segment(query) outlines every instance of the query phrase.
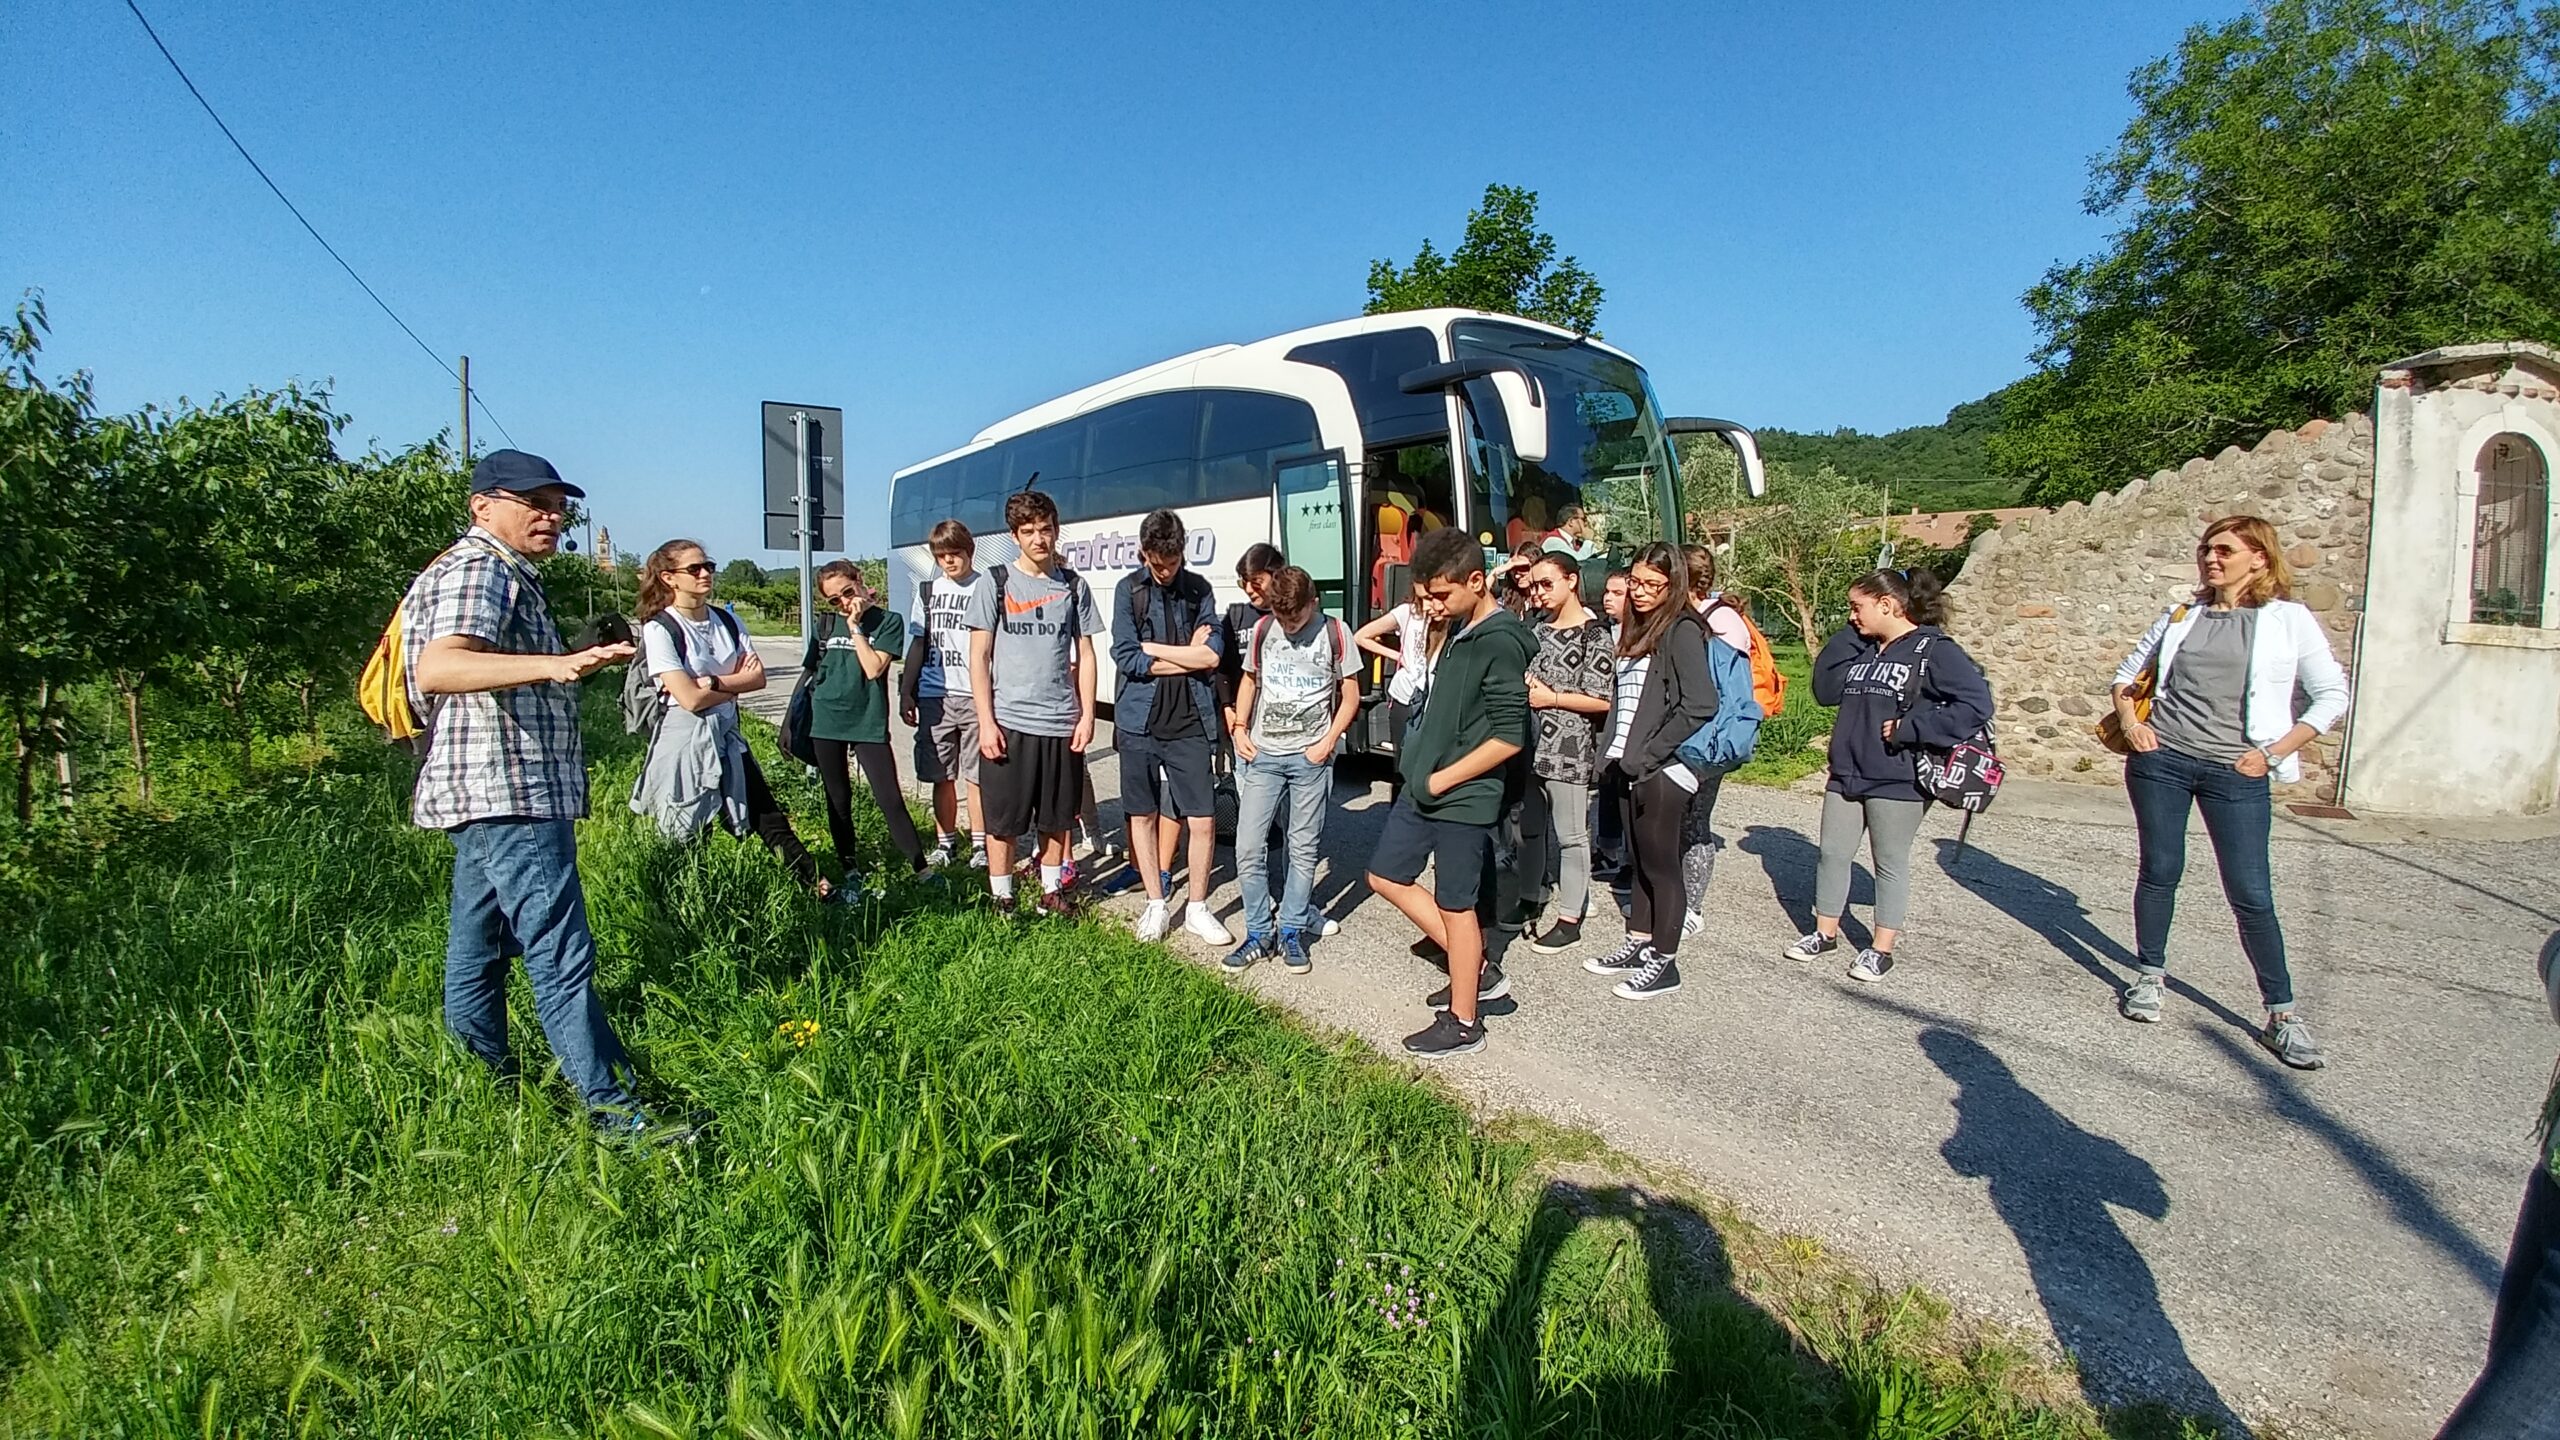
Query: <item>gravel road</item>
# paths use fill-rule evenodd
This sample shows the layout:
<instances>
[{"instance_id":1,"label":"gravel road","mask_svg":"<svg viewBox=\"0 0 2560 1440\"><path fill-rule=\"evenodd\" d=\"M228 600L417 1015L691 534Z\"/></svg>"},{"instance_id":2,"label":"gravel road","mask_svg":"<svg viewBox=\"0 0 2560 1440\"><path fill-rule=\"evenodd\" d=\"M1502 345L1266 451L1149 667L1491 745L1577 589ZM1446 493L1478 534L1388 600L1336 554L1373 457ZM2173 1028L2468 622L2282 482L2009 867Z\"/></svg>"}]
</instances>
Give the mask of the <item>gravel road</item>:
<instances>
[{"instance_id":1,"label":"gravel road","mask_svg":"<svg viewBox=\"0 0 2560 1440\"><path fill-rule=\"evenodd\" d=\"M2560 827L2531 821L2469 825L2315 824L2280 815L2273 867L2303 1008L2333 1060L2321 1073L2289 1072L2255 1044L2256 993L2198 826L2171 959L2177 984L2162 1024L2126 1024L2113 1007L2131 969L2134 836L2119 791L2016 783L1959 855L1948 816L1923 830L1901 963L1882 984L1850 982L1841 963L1784 961L1776 951L1810 921L1816 794L1729 787L1716 826L1729 841L1709 895L1710 929L1684 947L1680 993L1640 1004L1618 1000L1572 956L1508 955L1517 1008L1494 1019L1487 1051L1432 1067L1470 1100L1590 1128L1628 1152L1685 1170L1772 1227L1817 1236L1890 1280L1915 1279L1970 1310L2048 1336L2075 1356L2094 1400L2163 1399L2299 1434L2430 1435L2474 1374L2555 1048L2532 960L2560 921ZM1341 786L1317 893L1343 927L1304 978L1259 966L1237 982L1393 1055L1440 976L1404 952L1411 930L1360 882L1386 789ZM1622 931L1604 905L1588 929L1597 947ZM1097 745L1097 786L1115 795L1113 765ZM1232 920L1236 893L1222 877L1216 902ZM1207 948L1177 932L1175 944L1206 963ZM1870 899L1862 867L1852 915Z\"/></svg>"}]
</instances>

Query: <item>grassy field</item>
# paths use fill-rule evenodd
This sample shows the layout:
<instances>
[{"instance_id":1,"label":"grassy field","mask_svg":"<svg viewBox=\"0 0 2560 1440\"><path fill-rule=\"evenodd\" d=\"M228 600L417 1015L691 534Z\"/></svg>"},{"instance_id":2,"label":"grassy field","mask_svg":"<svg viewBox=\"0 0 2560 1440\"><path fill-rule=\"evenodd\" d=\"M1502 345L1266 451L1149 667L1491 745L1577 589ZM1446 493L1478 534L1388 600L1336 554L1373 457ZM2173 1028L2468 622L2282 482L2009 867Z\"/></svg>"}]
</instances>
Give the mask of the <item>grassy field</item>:
<instances>
[{"instance_id":1,"label":"grassy field","mask_svg":"<svg viewBox=\"0 0 2560 1440\"><path fill-rule=\"evenodd\" d=\"M1752 761L1732 772L1731 778L1741 783L1782 787L1825 768L1828 754L1822 743L1830 732L1835 711L1814 702L1810 678L1810 658L1799 645L1781 642L1773 645L1777 665L1788 681L1785 709L1773 720L1764 723Z\"/></svg>"},{"instance_id":2,"label":"grassy field","mask_svg":"<svg viewBox=\"0 0 2560 1440\"><path fill-rule=\"evenodd\" d=\"M406 765L360 737L309 774L185 814L55 837L0 866L8 1241L0 1250L0 1434L11 1436L1644 1435L1874 1437L2173 1435L2160 1415L2093 1416L2069 1384L1915 1292L1876 1291L1809 1242L1769 1236L1569 1135L1486 1130L1408 1072L1305 1031L1167 952L1097 926L1001 921L920 887L862 911L820 910L748 844L664 845L618 805L637 760L616 729L596 768L600 814L581 834L607 1008L642 1061L653 1100L718 1115L699 1147L634 1153L596 1145L555 1082L510 1096L441 1035L437 1016L448 845L405 824ZM815 786L785 775L780 786L814 836ZM547 1056L519 981L516 1032L527 1056Z\"/></svg>"}]
</instances>

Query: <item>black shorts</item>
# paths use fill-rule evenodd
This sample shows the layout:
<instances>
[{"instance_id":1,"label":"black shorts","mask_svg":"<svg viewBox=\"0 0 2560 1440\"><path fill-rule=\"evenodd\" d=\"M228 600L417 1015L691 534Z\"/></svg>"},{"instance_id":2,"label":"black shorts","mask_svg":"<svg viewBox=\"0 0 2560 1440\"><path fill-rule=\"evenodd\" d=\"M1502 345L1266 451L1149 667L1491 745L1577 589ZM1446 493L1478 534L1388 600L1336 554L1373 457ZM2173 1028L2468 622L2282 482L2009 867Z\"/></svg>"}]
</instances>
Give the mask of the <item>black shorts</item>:
<instances>
[{"instance_id":1,"label":"black shorts","mask_svg":"<svg viewBox=\"0 0 2560 1440\"><path fill-rule=\"evenodd\" d=\"M1492 860L1492 827L1433 819L1421 814L1408 793L1393 804L1369 865L1370 872L1397 884L1414 884L1427 864L1433 869L1435 903L1443 913L1462 913L1476 909L1483 880Z\"/></svg>"},{"instance_id":2,"label":"black shorts","mask_svg":"<svg viewBox=\"0 0 2560 1440\"><path fill-rule=\"evenodd\" d=\"M1115 741L1120 767L1120 792L1124 814L1135 816L1169 815L1181 818L1206 818L1212 815L1211 745L1207 735L1198 734L1169 740L1121 730Z\"/></svg>"},{"instance_id":3,"label":"black shorts","mask_svg":"<svg viewBox=\"0 0 2560 1440\"><path fill-rule=\"evenodd\" d=\"M1015 837L1028 831L1046 835L1064 833L1072 828L1082 799L1084 769L1080 757L1070 747L1070 737L1028 734L1004 727L1005 758L999 761L981 759L979 776L987 813L984 819L989 835Z\"/></svg>"}]
</instances>

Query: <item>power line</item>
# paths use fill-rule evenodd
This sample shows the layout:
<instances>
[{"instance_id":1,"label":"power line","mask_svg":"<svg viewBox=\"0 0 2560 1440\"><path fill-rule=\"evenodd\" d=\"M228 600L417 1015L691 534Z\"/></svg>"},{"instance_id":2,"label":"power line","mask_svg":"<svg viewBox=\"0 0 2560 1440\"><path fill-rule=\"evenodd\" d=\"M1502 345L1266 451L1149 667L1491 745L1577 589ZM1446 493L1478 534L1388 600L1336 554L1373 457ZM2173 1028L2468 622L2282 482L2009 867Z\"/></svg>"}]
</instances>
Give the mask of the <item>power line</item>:
<instances>
[{"instance_id":1,"label":"power line","mask_svg":"<svg viewBox=\"0 0 2560 1440\"><path fill-rule=\"evenodd\" d=\"M420 349L460 386L461 376L401 318L309 221L236 136L166 46L134 0L124 2L168 64L225 137L299 223L364 292ZM483 415L514 446L513 437L476 392L464 387Z\"/></svg>"}]
</instances>

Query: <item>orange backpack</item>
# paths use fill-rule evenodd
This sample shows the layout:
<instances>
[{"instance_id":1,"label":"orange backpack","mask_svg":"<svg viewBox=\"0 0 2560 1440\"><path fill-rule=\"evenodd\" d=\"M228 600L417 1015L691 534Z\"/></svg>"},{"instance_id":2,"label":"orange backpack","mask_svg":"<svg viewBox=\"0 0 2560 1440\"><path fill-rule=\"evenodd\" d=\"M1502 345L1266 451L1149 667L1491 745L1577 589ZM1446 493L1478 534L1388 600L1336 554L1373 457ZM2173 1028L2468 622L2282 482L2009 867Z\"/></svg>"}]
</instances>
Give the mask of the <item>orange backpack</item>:
<instances>
[{"instance_id":1,"label":"orange backpack","mask_svg":"<svg viewBox=\"0 0 2560 1440\"><path fill-rule=\"evenodd\" d=\"M1775 718L1783 711L1788 678L1778 669L1770 643L1745 609L1720 593L1711 601L1710 609L1720 605L1734 612L1749 633L1750 641L1749 657L1753 693L1764 720Z\"/></svg>"}]
</instances>

